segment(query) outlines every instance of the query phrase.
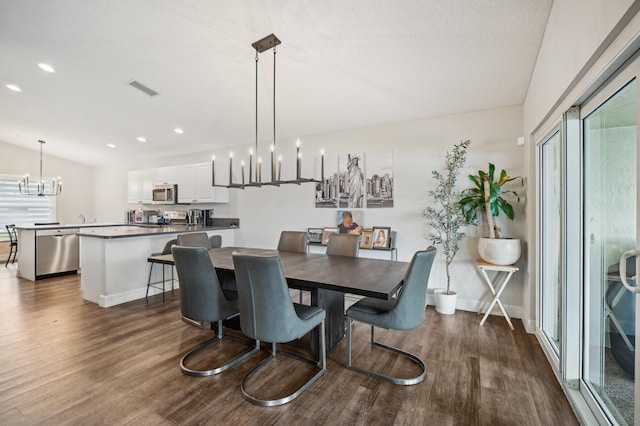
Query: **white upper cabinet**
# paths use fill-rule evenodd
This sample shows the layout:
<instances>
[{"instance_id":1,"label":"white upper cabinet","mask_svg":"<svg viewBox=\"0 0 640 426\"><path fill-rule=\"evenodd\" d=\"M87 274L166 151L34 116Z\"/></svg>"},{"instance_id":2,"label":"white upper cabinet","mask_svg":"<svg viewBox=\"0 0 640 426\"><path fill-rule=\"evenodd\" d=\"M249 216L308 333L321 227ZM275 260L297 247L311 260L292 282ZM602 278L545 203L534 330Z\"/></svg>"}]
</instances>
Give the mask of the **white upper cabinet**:
<instances>
[{"instance_id":1,"label":"white upper cabinet","mask_svg":"<svg viewBox=\"0 0 640 426\"><path fill-rule=\"evenodd\" d=\"M155 169L155 185L170 184L178 184L178 168L175 166L171 166L169 167L164 167Z\"/></svg>"},{"instance_id":2,"label":"white upper cabinet","mask_svg":"<svg viewBox=\"0 0 640 426\"><path fill-rule=\"evenodd\" d=\"M212 187L212 166L210 162L179 166L177 168L178 198L178 202L182 204L201 203L229 203L229 198L228 189L224 188Z\"/></svg>"},{"instance_id":3,"label":"white upper cabinet","mask_svg":"<svg viewBox=\"0 0 640 426\"><path fill-rule=\"evenodd\" d=\"M145 170L136 170L128 172L128 203L135 203L152 204L152 193L155 177L155 169L147 169Z\"/></svg>"}]
</instances>

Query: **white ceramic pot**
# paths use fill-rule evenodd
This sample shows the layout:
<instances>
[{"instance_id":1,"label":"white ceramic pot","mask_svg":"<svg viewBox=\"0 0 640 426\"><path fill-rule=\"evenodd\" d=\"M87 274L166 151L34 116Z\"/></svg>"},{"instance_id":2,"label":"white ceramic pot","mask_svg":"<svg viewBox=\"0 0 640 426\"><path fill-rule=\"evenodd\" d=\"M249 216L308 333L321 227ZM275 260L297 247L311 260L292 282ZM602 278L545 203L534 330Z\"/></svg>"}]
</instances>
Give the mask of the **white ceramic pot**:
<instances>
[{"instance_id":1,"label":"white ceramic pot","mask_svg":"<svg viewBox=\"0 0 640 426\"><path fill-rule=\"evenodd\" d=\"M478 248L479 256L486 262L497 265L510 265L516 263L521 254L521 244L519 239L503 238L498 239L484 238L480 238L478 242Z\"/></svg>"},{"instance_id":2,"label":"white ceramic pot","mask_svg":"<svg viewBox=\"0 0 640 426\"><path fill-rule=\"evenodd\" d=\"M443 314L454 314L456 306L457 300L457 293L452 291L448 295L445 289L435 289L434 293L436 308L436 312Z\"/></svg>"}]
</instances>

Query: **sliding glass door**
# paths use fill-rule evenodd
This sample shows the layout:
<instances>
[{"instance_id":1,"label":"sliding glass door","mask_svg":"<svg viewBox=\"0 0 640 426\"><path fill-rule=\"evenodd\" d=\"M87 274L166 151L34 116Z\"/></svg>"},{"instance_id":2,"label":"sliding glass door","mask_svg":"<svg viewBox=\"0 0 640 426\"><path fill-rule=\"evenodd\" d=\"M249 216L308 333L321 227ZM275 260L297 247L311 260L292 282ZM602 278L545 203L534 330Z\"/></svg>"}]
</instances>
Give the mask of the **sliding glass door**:
<instances>
[{"instance_id":1,"label":"sliding glass door","mask_svg":"<svg viewBox=\"0 0 640 426\"><path fill-rule=\"evenodd\" d=\"M634 375L637 369L635 351L635 333L638 315L636 308L636 295L623 286L620 278L619 261L624 252L638 247L638 179L637 170L638 144L637 125L638 115L637 102L639 95L634 64L600 90L581 109L583 144L582 289L583 335L582 356L582 384L589 395L612 422L633 425L636 389ZM635 276L635 257L629 260L628 276Z\"/></svg>"},{"instance_id":2,"label":"sliding glass door","mask_svg":"<svg viewBox=\"0 0 640 426\"><path fill-rule=\"evenodd\" d=\"M555 359L559 356L561 336L561 302L562 298L561 275L561 231L561 191L562 186L561 173L561 144L560 129L555 129L549 137L540 145L539 153L541 192L540 201L540 217L541 223L540 250L539 254L541 265L540 269L541 281L539 296L540 306L540 326L543 336Z\"/></svg>"}]
</instances>

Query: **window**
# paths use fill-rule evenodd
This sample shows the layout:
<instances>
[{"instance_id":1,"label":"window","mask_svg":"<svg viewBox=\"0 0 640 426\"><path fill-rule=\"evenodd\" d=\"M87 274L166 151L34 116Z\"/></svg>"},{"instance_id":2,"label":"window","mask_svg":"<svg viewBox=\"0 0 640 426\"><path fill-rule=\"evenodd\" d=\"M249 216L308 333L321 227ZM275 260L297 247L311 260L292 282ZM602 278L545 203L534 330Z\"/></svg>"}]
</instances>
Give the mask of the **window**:
<instances>
[{"instance_id":1,"label":"window","mask_svg":"<svg viewBox=\"0 0 640 426\"><path fill-rule=\"evenodd\" d=\"M20 194L17 183L21 176L4 175L0 175L0 232L4 233L6 224L32 224L38 222L51 222L55 221L56 211L56 197L50 196L28 196Z\"/></svg>"}]
</instances>

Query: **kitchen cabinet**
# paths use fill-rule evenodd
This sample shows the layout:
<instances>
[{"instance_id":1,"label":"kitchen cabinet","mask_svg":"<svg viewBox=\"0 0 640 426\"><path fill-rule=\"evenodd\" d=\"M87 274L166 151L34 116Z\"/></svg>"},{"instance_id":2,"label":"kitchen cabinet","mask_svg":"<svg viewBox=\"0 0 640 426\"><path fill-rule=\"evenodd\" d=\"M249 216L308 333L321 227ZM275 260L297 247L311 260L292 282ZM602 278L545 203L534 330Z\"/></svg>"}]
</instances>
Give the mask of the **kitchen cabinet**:
<instances>
[{"instance_id":1,"label":"kitchen cabinet","mask_svg":"<svg viewBox=\"0 0 640 426\"><path fill-rule=\"evenodd\" d=\"M228 203L229 199L228 188L212 187L212 166L210 162L199 163L188 165L178 166L177 170L178 186L178 202L182 204L203 203Z\"/></svg>"},{"instance_id":2,"label":"kitchen cabinet","mask_svg":"<svg viewBox=\"0 0 640 426\"><path fill-rule=\"evenodd\" d=\"M171 166L169 167L155 168L155 185L170 184L178 184L177 166Z\"/></svg>"},{"instance_id":3,"label":"kitchen cabinet","mask_svg":"<svg viewBox=\"0 0 640 426\"><path fill-rule=\"evenodd\" d=\"M148 169L146 170L136 170L128 172L128 203L135 203L152 204L152 192L155 180L155 169Z\"/></svg>"}]
</instances>

